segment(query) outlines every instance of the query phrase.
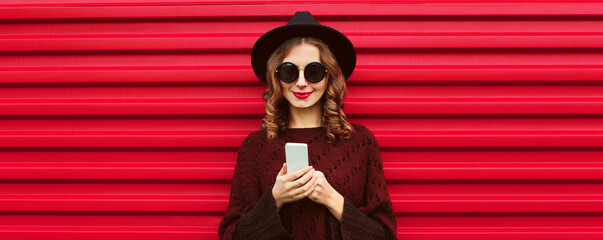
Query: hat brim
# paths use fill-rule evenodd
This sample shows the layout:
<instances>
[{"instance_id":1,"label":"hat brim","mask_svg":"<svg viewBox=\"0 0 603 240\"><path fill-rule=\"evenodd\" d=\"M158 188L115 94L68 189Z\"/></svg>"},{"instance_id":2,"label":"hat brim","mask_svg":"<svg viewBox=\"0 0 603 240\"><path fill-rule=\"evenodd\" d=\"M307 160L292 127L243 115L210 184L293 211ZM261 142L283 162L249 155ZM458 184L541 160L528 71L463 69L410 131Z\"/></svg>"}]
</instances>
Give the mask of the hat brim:
<instances>
[{"instance_id":1,"label":"hat brim","mask_svg":"<svg viewBox=\"0 0 603 240\"><path fill-rule=\"evenodd\" d=\"M311 37L319 39L326 43L334 55L343 73L346 80L350 77L355 67L356 61L356 55L354 47L350 40L342 33L330 27L317 24L290 24L278 27L267 32L258 39L254 45L251 54L252 67L256 76L263 82L266 83L266 74L267 62L271 54L283 43L291 38L300 37Z\"/></svg>"}]
</instances>

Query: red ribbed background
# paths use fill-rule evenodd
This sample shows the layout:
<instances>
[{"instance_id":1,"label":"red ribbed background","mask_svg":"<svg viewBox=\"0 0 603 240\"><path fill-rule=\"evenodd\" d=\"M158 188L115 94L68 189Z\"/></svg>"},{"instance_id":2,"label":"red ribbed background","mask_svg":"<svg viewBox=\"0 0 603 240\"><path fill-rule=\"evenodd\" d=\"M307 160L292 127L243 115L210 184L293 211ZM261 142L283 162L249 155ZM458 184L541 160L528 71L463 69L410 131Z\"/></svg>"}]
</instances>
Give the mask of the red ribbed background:
<instances>
[{"instance_id":1,"label":"red ribbed background","mask_svg":"<svg viewBox=\"0 0 603 240\"><path fill-rule=\"evenodd\" d=\"M375 133L381 146L388 185L398 220L398 238L411 240L546 239L603 239L603 4L598 1L505 1L483 1L476 3L457 1L284 1L46 0L3 0L0 9L0 239L217 239L217 228L226 207L237 149L247 133L259 129L263 112L262 86L251 70L249 56L254 41L267 30L285 24L296 10L310 10L320 22L346 33L358 49L358 65L350 80L345 107L351 122L363 124Z\"/></svg>"}]
</instances>

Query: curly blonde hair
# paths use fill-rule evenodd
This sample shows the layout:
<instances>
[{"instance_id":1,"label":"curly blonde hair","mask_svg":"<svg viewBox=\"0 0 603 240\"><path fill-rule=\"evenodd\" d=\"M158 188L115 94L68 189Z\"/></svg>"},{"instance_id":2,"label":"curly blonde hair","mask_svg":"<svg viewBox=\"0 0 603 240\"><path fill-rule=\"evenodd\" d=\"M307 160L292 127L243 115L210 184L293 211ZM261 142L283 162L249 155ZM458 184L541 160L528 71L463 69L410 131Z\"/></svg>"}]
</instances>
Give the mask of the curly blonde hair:
<instances>
[{"instance_id":1,"label":"curly blonde hair","mask_svg":"<svg viewBox=\"0 0 603 240\"><path fill-rule=\"evenodd\" d=\"M333 143L337 140L345 139L349 139L350 135L354 130L352 126L347 120L345 113L343 111L343 101L346 89L345 78L334 56L327 45L321 40L309 37L297 37L289 40L278 47L271 55L267 63L267 88L263 94L263 98L266 102L265 106L266 114L262 122L262 129L266 131L268 139L274 139L287 128L289 121L289 103L283 96L279 80L276 75L275 70L293 48L304 43L312 45L318 48L320 53L320 61L326 67L328 74L323 81L327 81L327 89L321 98L322 102L322 114L321 125L326 127L326 138L329 143Z\"/></svg>"}]
</instances>

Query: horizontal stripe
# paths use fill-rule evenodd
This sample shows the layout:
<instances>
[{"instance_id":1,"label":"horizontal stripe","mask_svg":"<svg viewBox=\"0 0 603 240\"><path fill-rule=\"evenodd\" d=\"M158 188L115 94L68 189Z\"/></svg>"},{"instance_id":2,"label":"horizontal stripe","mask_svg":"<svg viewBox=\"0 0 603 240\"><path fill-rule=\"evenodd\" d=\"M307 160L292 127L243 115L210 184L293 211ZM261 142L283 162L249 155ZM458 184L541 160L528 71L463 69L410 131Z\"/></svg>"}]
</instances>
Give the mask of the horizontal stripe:
<instances>
[{"instance_id":1,"label":"horizontal stripe","mask_svg":"<svg viewBox=\"0 0 603 240\"><path fill-rule=\"evenodd\" d=\"M284 22L291 14L291 9L304 9L310 11L319 19L324 16L352 15L361 16L430 16L449 15L464 16L497 15L539 15L544 16L567 15L597 16L601 14L600 10L603 4L597 2L577 4L571 3L520 3L510 4L506 3L474 4L459 3L455 4L438 3L426 4L355 4L351 3L345 4L272 4L268 5L260 4L215 5L149 6L108 6L100 7L74 6L57 7L53 6L24 8L10 5L0 8L0 19L39 19L52 18L57 19L80 18L110 18L139 17L196 17L200 16L211 17L267 17L280 17ZM337 13L331 12L334 8L338 9Z\"/></svg>"},{"instance_id":2,"label":"horizontal stripe","mask_svg":"<svg viewBox=\"0 0 603 240\"><path fill-rule=\"evenodd\" d=\"M0 179L161 179L230 180L234 172L234 163L229 163L136 163L109 163L105 164L95 163L25 163L8 162L0 164ZM392 162L384 164L385 177L390 180L481 180L504 179L541 180L580 179L603 179L603 164L595 163L495 163L435 163L425 164Z\"/></svg>"},{"instance_id":3,"label":"horizontal stripe","mask_svg":"<svg viewBox=\"0 0 603 240\"><path fill-rule=\"evenodd\" d=\"M0 36L0 51L39 51L110 50L146 50L189 49L193 50L202 49L226 49L230 51L234 49L249 51L261 34L259 33L252 36L245 34L219 34L215 36L202 34L194 35L133 35L112 35L78 36L59 35L49 36L40 35L28 36ZM440 35L432 34L414 34L406 36L389 36L389 34L377 33L368 36L349 36L356 49L360 51L370 51L370 49L415 48L578 48L603 48L603 34L566 33L554 34L538 34L530 35L523 33L508 33L504 35L493 33L469 34L456 34L444 33Z\"/></svg>"}]
</instances>

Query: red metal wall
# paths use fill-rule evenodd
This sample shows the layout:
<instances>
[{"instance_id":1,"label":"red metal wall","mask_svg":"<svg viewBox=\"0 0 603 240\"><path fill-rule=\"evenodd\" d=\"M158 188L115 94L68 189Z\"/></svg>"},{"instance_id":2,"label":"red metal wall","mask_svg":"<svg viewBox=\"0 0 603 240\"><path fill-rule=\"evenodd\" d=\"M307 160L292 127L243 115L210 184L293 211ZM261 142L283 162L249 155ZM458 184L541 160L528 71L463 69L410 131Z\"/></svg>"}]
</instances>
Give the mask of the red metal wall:
<instances>
[{"instance_id":1,"label":"red metal wall","mask_svg":"<svg viewBox=\"0 0 603 240\"><path fill-rule=\"evenodd\" d=\"M259 128L263 110L262 85L253 75L249 61L250 47L263 32L287 22L295 10L310 10L321 23L337 28L349 36L359 52L357 69L350 80L345 109L352 122L361 123L373 130L381 145L388 185L398 220L399 238L412 240L435 239L475 240L480 239L603 239L603 3L558 1L483 1L479 4L457 1L373 1L247 1L73 0L2 0L0 12L0 239L217 239L217 227L226 208L236 152L245 135Z\"/></svg>"}]
</instances>

